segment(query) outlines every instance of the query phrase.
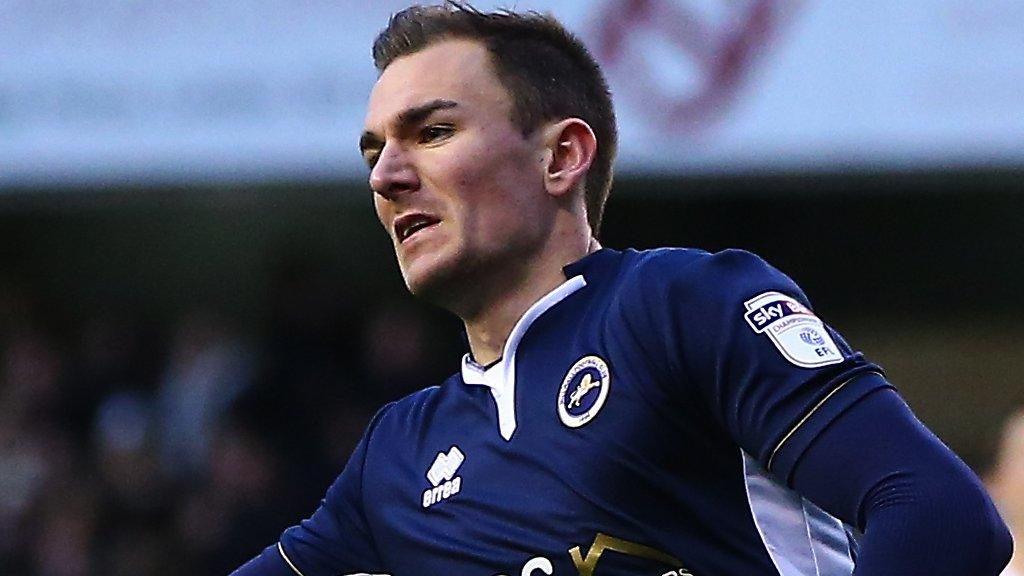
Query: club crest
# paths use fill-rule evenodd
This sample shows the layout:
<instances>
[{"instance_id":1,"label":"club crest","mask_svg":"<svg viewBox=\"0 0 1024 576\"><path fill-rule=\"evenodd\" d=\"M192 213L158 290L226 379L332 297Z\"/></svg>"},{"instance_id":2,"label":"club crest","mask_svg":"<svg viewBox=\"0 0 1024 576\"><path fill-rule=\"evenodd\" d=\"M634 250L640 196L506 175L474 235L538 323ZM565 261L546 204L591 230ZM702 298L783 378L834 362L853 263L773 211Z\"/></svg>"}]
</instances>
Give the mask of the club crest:
<instances>
[{"instance_id":1,"label":"club crest","mask_svg":"<svg viewBox=\"0 0 1024 576\"><path fill-rule=\"evenodd\" d=\"M558 398L558 414L562 423L571 428L577 428L589 422L599 412L607 398L611 379L610 372L606 362L598 356L586 356L575 363L565 376L560 388Z\"/></svg>"}]
</instances>

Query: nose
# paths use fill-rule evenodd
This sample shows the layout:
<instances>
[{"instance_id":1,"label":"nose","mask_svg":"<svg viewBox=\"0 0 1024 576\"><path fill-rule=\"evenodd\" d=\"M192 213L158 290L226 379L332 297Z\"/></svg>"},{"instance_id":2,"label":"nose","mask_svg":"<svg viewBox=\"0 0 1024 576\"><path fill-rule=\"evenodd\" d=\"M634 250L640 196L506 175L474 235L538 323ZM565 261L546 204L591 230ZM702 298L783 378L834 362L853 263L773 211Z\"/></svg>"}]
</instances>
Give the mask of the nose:
<instances>
[{"instance_id":1,"label":"nose","mask_svg":"<svg viewBox=\"0 0 1024 576\"><path fill-rule=\"evenodd\" d=\"M376 163L370 173L369 183L372 191L389 200L393 200L402 194L415 190L419 185L418 176L407 155L400 145L390 141L382 149Z\"/></svg>"}]
</instances>

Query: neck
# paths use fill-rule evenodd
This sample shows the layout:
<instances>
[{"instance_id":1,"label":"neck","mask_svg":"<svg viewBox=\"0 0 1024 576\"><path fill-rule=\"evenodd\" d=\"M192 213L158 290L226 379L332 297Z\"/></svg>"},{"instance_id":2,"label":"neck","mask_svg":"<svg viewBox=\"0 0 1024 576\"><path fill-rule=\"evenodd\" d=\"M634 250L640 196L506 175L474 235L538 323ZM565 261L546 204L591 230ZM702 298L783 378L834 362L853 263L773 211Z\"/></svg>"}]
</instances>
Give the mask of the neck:
<instances>
[{"instance_id":1,"label":"neck","mask_svg":"<svg viewBox=\"0 0 1024 576\"><path fill-rule=\"evenodd\" d=\"M600 245L595 238L587 238L585 242L567 246L564 250L554 251L546 257L536 259L524 265L512 279L505 277L500 285L493 293L481 299L476 307L476 313L465 314L463 318L473 360L482 365L490 364L502 356L504 346L514 326L531 306L567 280L561 268L599 249Z\"/></svg>"}]
</instances>

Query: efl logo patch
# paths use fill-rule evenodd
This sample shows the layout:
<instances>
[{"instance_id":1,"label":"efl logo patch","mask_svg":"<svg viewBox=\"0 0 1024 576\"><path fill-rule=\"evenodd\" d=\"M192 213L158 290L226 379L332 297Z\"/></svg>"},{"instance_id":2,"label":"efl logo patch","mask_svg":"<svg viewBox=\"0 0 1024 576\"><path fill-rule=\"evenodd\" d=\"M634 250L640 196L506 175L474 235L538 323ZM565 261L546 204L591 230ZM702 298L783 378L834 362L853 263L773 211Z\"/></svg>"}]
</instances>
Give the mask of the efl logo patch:
<instances>
[{"instance_id":1,"label":"efl logo patch","mask_svg":"<svg viewBox=\"0 0 1024 576\"><path fill-rule=\"evenodd\" d=\"M765 292L744 303L746 310L744 317L755 333L765 334L788 361L798 366L806 368L814 368L842 362L844 358L824 325L812 312L793 298L777 292Z\"/></svg>"},{"instance_id":2,"label":"efl logo patch","mask_svg":"<svg viewBox=\"0 0 1024 576\"><path fill-rule=\"evenodd\" d=\"M597 356L587 356L577 361L567 373L560 388L558 399L558 412L561 422L571 428L577 428L592 420L600 410L607 399L611 378L609 369L605 361Z\"/></svg>"}]
</instances>

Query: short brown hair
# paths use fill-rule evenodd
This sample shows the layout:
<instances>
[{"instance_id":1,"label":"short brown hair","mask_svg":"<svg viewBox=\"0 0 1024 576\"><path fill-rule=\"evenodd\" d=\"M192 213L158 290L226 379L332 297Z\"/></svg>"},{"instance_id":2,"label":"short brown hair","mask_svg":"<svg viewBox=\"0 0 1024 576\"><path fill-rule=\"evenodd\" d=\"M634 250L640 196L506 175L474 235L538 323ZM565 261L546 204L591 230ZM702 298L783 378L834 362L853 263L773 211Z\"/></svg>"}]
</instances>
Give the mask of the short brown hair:
<instances>
[{"instance_id":1,"label":"short brown hair","mask_svg":"<svg viewBox=\"0 0 1024 576\"><path fill-rule=\"evenodd\" d=\"M617 144L616 121L609 88L597 62L580 40L552 16L535 12L514 12L506 10L490 13L484 13L464 3L450 0L439 6L414 6L392 15L388 25L377 37L373 45L374 64L381 73L397 58L415 53L442 40L459 38L480 41L490 53L497 77L508 92L512 101L512 122L527 136L546 121L574 117L584 120L595 133L598 144L596 156L586 178L585 193L588 221L594 235L598 234L605 204L611 188Z\"/></svg>"}]
</instances>

